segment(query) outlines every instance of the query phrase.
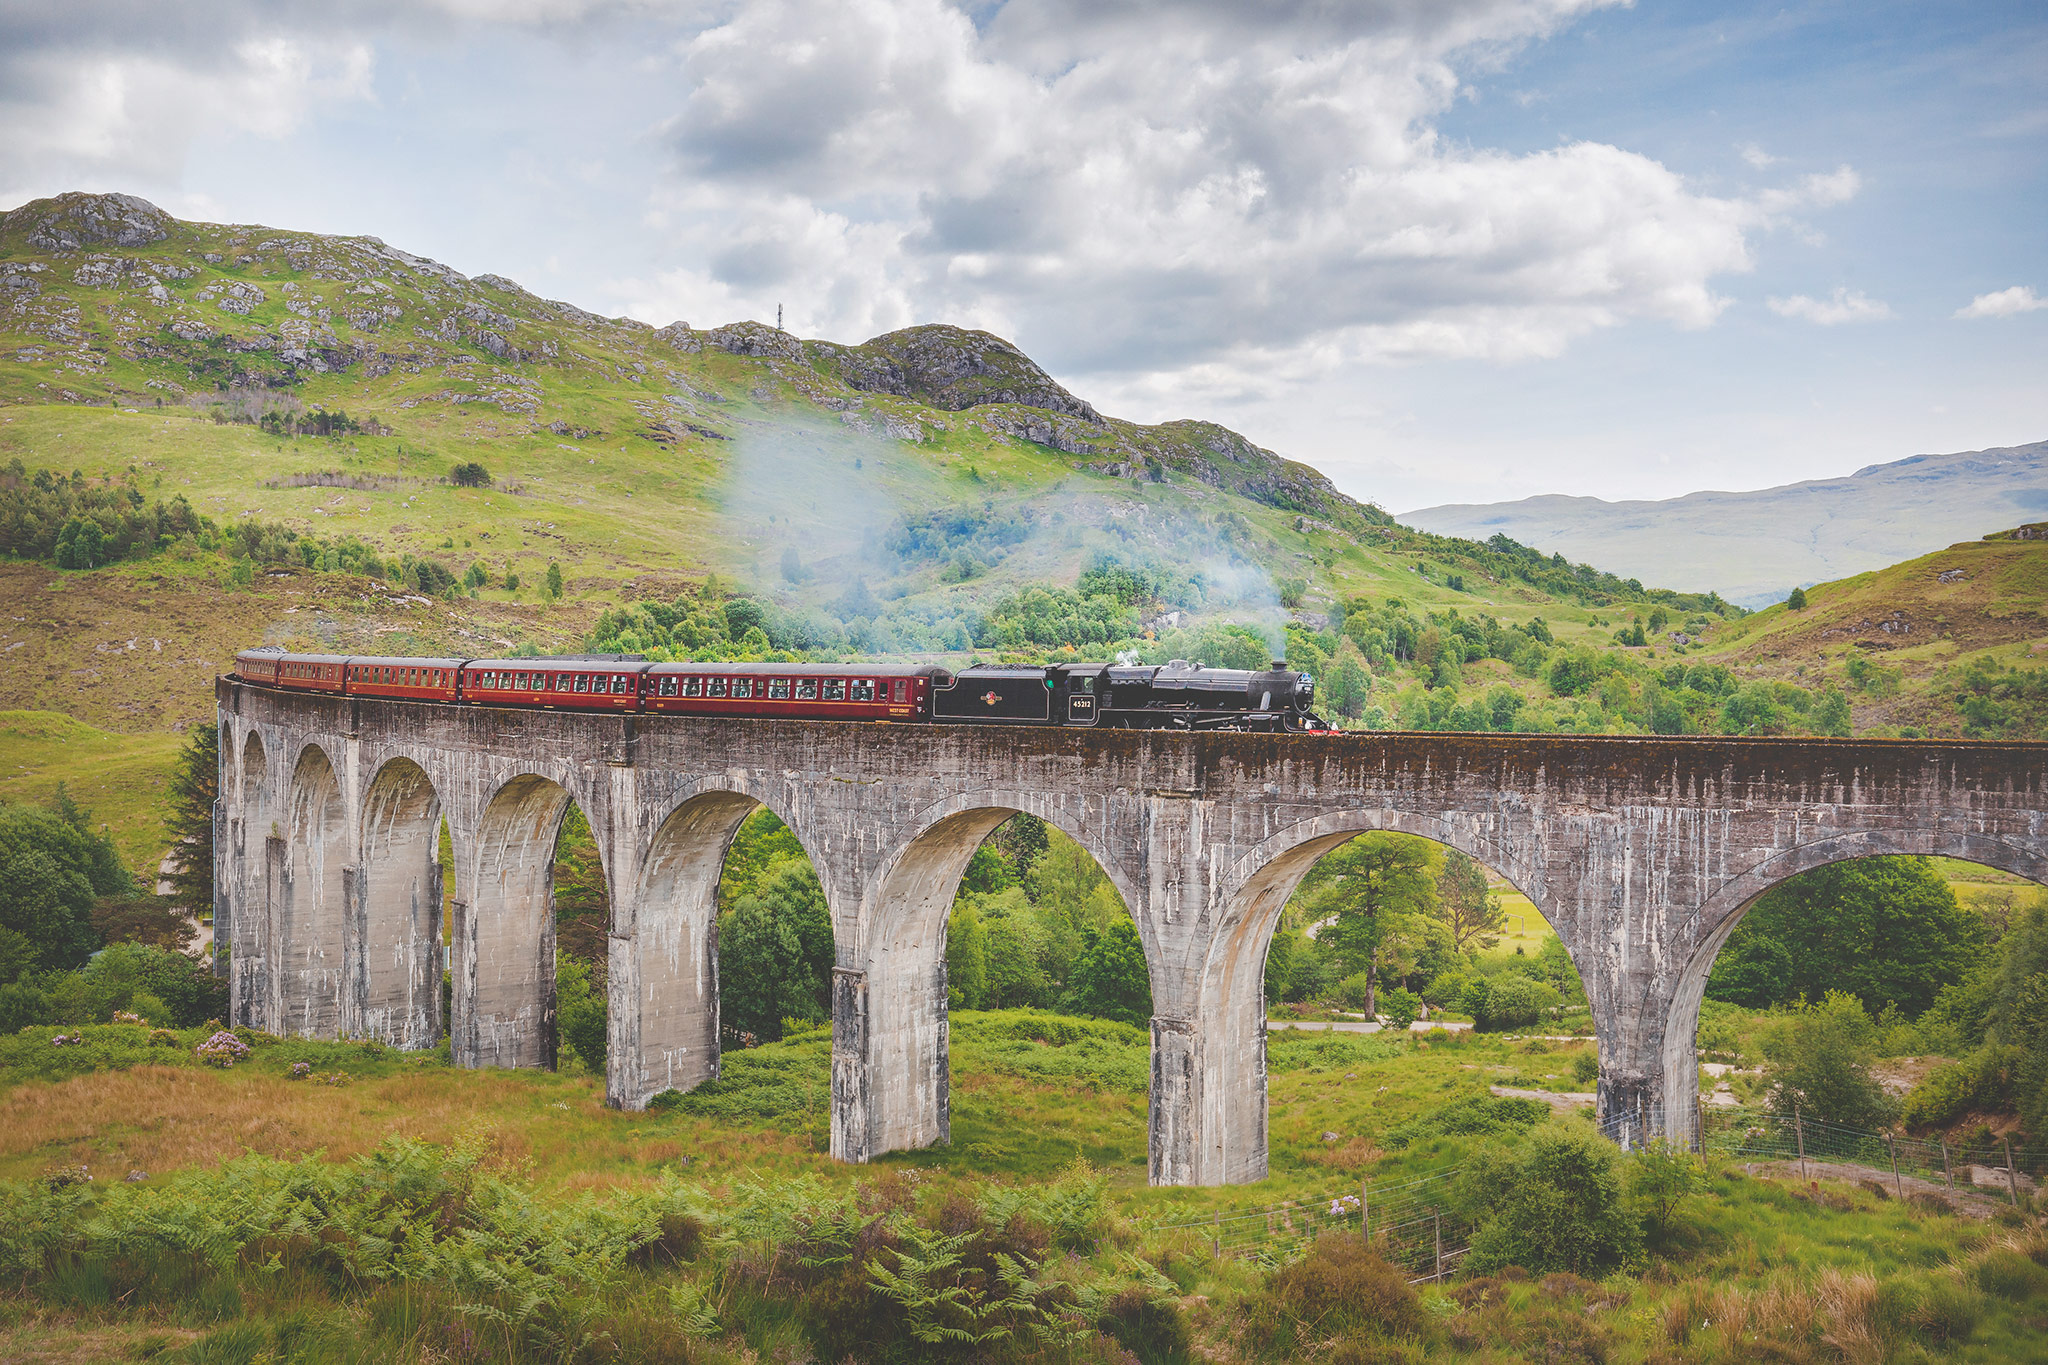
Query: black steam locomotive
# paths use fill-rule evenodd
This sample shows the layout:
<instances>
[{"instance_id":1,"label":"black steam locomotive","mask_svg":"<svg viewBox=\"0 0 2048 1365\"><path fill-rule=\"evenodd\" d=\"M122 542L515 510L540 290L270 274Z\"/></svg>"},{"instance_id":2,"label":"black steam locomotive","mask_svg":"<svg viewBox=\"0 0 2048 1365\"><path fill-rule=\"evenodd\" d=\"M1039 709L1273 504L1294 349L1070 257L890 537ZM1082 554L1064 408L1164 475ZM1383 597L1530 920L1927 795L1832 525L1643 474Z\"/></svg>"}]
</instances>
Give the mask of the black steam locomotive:
<instances>
[{"instance_id":1,"label":"black steam locomotive","mask_svg":"<svg viewBox=\"0 0 2048 1365\"><path fill-rule=\"evenodd\" d=\"M1312 713L1314 681L1308 674L1289 670L1277 659L1267 671L1208 668L1181 659L1162 666L1090 663L1043 666L977 666L958 671L933 689L930 720L941 722L1028 724L1158 729L1207 729L1297 733L1327 731L1327 723Z\"/></svg>"}]
</instances>

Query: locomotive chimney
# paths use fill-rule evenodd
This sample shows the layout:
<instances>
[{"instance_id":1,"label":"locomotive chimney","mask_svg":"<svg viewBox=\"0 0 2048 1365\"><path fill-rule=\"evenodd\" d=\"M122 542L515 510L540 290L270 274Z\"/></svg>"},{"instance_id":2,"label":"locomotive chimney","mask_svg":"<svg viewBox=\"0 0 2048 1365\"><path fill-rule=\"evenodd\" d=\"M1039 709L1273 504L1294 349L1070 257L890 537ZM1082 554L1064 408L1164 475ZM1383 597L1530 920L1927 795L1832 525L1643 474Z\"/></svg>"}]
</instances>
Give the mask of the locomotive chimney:
<instances>
[{"instance_id":1,"label":"locomotive chimney","mask_svg":"<svg viewBox=\"0 0 2048 1365\"><path fill-rule=\"evenodd\" d=\"M1271 661L1271 670L1276 671L1285 671L1285 659L1276 658Z\"/></svg>"}]
</instances>

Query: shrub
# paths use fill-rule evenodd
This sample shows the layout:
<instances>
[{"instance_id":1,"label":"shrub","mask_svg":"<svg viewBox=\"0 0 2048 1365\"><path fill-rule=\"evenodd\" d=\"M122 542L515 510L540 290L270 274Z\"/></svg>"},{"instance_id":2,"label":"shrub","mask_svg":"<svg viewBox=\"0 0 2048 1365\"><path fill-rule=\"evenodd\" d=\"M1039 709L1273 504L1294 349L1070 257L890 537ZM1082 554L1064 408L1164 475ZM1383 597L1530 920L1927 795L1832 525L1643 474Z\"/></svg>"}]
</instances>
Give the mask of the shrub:
<instances>
[{"instance_id":1,"label":"shrub","mask_svg":"<svg viewBox=\"0 0 2048 1365\"><path fill-rule=\"evenodd\" d=\"M1592 1085L1597 1083L1600 1069L1597 1052L1591 1049L1587 1049L1576 1054L1572 1059L1571 1068L1574 1080L1581 1085Z\"/></svg>"},{"instance_id":2,"label":"shrub","mask_svg":"<svg viewBox=\"0 0 2048 1365\"><path fill-rule=\"evenodd\" d=\"M1393 1028L1405 1029L1419 1016L1421 1005L1420 999L1414 993L1402 988L1396 988L1381 992L1378 997L1379 1012Z\"/></svg>"},{"instance_id":3,"label":"shrub","mask_svg":"<svg viewBox=\"0 0 2048 1365\"><path fill-rule=\"evenodd\" d=\"M1852 1128L1879 1129L1891 1120L1893 1106L1871 1072L1875 1057L1876 1027L1858 998L1845 992L1831 991L1820 1003L1796 1009L1765 1037L1766 1071L1774 1108L1789 1115L1796 1107L1806 1118Z\"/></svg>"},{"instance_id":4,"label":"shrub","mask_svg":"<svg viewBox=\"0 0 2048 1365\"><path fill-rule=\"evenodd\" d=\"M1563 996L1548 984L1517 973L1504 972L1496 976L1478 978L1468 982L1459 998L1458 1008L1473 1018L1479 1029L1488 1031L1530 1027L1538 1023L1544 1011L1562 1004Z\"/></svg>"},{"instance_id":5,"label":"shrub","mask_svg":"<svg viewBox=\"0 0 2048 1365\"><path fill-rule=\"evenodd\" d=\"M1515 1264L1536 1272L1562 1271L1595 1276L1632 1263L1641 1251L1642 1227L1624 1195L1619 1152L1593 1129L1579 1121L1554 1119L1537 1128L1520 1150L1510 1156L1494 1148L1468 1163L1460 1195L1481 1222L1464 1265L1479 1274Z\"/></svg>"},{"instance_id":6,"label":"shrub","mask_svg":"<svg viewBox=\"0 0 2048 1365\"><path fill-rule=\"evenodd\" d=\"M493 482L491 474L481 463L471 461L457 464L450 469L450 481L460 487L489 487Z\"/></svg>"},{"instance_id":7,"label":"shrub","mask_svg":"<svg viewBox=\"0 0 2048 1365\"><path fill-rule=\"evenodd\" d=\"M1685 1227L1686 1206L1706 1188L1706 1173L1700 1158L1659 1138L1630 1155L1627 1162L1626 1184L1629 1200L1643 1222L1645 1235L1652 1245L1666 1245Z\"/></svg>"},{"instance_id":8,"label":"shrub","mask_svg":"<svg viewBox=\"0 0 2048 1365\"><path fill-rule=\"evenodd\" d=\"M1361 1333L1395 1336L1410 1334L1422 1324L1421 1300L1401 1269L1389 1264L1354 1234L1332 1233L1319 1239L1306 1257L1277 1271L1263 1291L1247 1300L1246 1328L1255 1348L1285 1357L1306 1353L1306 1347L1338 1334Z\"/></svg>"},{"instance_id":9,"label":"shrub","mask_svg":"<svg viewBox=\"0 0 2048 1365\"><path fill-rule=\"evenodd\" d=\"M1193 1335L1184 1311L1173 1297L1139 1286L1130 1286L1107 1300L1096 1325L1145 1365L1180 1365L1192 1357Z\"/></svg>"},{"instance_id":10,"label":"shrub","mask_svg":"<svg viewBox=\"0 0 2048 1365\"><path fill-rule=\"evenodd\" d=\"M1991 1111L2003 1108L2012 1100L2012 1072L2021 1059L2021 1049L1988 1044L1961 1061L1946 1063L1932 1069L1906 1097L1900 1115L1902 1122L1913 1129L1945 1125L1972 1111Z\"/></svg>"},{"instance_id":11,"label":"shrub","mask_svg":"<svg viewBox=\"0 0 2048 1365\"><path fill-rule=\"evenodd\" d=\"M247 1057L250 1050L249 1045L233 1034L224 1030L216 1032L195 1047L195 1055L208 1065L223 1069L231 1068L235 1062Z\"/></svg>"}]
</instances>

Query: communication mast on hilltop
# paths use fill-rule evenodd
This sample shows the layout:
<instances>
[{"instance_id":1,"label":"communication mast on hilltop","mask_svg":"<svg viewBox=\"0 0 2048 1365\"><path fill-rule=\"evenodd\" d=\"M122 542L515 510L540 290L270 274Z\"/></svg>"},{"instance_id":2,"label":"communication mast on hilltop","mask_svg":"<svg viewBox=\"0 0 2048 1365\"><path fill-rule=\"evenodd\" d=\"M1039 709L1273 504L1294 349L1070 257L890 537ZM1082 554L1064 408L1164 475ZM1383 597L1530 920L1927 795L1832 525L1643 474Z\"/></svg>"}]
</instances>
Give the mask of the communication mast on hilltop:
<instances>
[{"instance_id":1,"label":"communication mast on hilltop","mask_svg":"<svg viewBox=\"0 0 2048 1365\"><path fill-rule=\"evenodd\" d=\"M783 330L783 306L778 303L777 310L777 319L776 330L779 332Z\"/></svg>"}]
</instances>

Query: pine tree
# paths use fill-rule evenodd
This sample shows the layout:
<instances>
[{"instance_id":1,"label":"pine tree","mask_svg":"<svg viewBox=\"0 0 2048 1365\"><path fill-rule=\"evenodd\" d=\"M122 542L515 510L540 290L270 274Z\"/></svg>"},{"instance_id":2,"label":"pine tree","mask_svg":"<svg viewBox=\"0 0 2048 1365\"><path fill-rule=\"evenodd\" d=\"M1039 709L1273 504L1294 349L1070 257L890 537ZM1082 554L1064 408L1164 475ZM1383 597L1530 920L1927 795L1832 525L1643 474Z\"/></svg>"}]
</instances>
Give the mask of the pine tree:
<instances>
[{"instance_id":1,"label":"pine tree","mask_svg":"<svg viewBox=\"0 0 2048 1365\"><path fill-rule=\"evenodd\" d=\"M182 911L196 916L211 915L215 903L214 808L218 795L218 732L211 723L194 725L176 763L171 780L171 809L165 823L171 842L170 901Z\"/></svg>"}]
</instances>

